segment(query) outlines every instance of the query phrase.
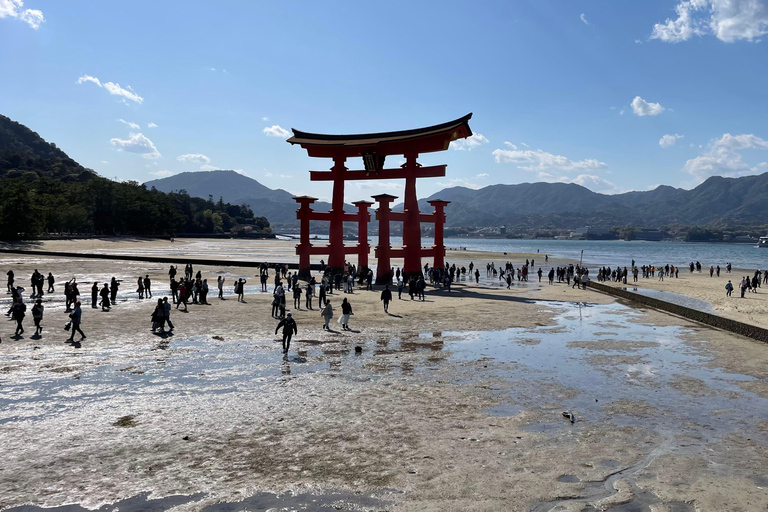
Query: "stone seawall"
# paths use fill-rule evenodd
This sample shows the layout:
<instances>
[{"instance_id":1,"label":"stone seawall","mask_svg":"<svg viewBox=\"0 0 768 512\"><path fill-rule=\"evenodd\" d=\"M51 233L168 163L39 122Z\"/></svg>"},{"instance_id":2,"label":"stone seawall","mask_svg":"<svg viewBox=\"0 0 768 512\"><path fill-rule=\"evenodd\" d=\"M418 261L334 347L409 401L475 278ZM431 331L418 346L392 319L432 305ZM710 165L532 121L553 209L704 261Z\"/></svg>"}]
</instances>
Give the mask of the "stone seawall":
<instances>
[{"instance_id":1,"label":"stone seawall","mask_svg":"<svg viewBox=\"0 0 768 512\"><path fill-rule=\"evenodd\" d=\"M627 299L698 322L764 342L768 342L768 329L763 328L693 309L639 294L590 280L588 286L593 289L610 295Z\"/></svg>"},{"instance_id":2,"label":"stone seawall","mask_svg":"<svg viewBox=\"0 0 768 512\"><path fill-rule=\"evenodd\" d=\"M60 257L65 257L75 259L99 259L133 261L159 263L184 264L190 263L196 265L231 267L259 267L262 261L251 261L219 259L166 256L148 256L132 255L64 252L15 249L0 249L0 254L15 254L27 256ZM266 263L273 269L275 264L287 265L287 269L298 269L298 263L292 262L287 263L271 261ZM320 271L324 269L320 264L311 264L312 270Z\"/></svg>"}]
</instances>

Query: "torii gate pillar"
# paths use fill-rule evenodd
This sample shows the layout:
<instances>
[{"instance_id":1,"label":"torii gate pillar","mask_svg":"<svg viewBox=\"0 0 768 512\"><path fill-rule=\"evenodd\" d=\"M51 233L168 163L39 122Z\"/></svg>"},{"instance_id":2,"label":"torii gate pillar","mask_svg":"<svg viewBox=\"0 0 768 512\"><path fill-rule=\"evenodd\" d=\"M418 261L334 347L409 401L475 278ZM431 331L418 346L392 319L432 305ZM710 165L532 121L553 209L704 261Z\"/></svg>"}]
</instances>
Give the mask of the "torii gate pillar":
<instances>
[{"instance_id":1,"label":"torii gate pillar","mask_svg":"<svg viewBox=\"0 0 768 512\"><path fill-rule=\"evenodd\" d=\"M364 269L367 273L368 265L368 260L370 249L370 245L368 242L368 224L370 220L370 214L368 211L369 206L373 205L372 202L361 200L353 203L358 209L358 242L357 246L358 252L358 266L362 272Z\"/></svg>"},{"instance_id":2,"label":"torii gate pillar","mask_svg":"<svg viewBox=\"0 0 768 512\"><path fill-rule=\"evenodd\" d=\"M449 201L437 199L428 201L434 208L434 240L433 245L434 257L433 268L440 268L445 266L444 224L446 219L446 216L444 210L446 205L450 203Z\"/></svg>"},{"instance_id":3,"label":"torii gate pillar","mask_svg":"<svg viewBox=\"0 0 768 512\"><path fill-rule=\"evenodd\" d=\"M299 256L299 277L303 279L310 277L311 273L310 259L311 245L309 237L310 235L309 225L312 212L311 204L315 202L317 198L306 196L294 197L294 199L300 206L297 212L297 218L300 222L300 242L296 248L296 252Z\"/></svg>"},{"instance_id":4,"label":"torii gate pillar","mask_svg":"<svg viewBox=\"0 0 768 512\"><path fill-rule=\"evenodd\" d=\"M376 284L392 284L391 250L390 239L390 226L391 210L390 203L398 197L387 194L380 194L372 197L380 204L376 213L379 229L378 244L376 248L377 266Z\"/></svg>"}]
</instances>

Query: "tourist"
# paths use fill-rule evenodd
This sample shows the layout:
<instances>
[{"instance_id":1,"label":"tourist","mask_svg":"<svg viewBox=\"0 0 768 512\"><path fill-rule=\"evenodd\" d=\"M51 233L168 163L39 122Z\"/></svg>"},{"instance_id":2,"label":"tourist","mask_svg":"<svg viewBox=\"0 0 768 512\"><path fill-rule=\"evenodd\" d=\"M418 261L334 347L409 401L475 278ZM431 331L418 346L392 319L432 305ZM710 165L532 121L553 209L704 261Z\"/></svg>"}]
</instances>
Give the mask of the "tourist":
<instances>
[{"instance_id":1,"label":"tourist","mask_svg":"<svg viewBox=\"0 0 768 512\"><path fill-rule=\"evenodd\" d=\"M143 282L144 286L144 291L145 295L148 299L152 297L151 286L151 281L149 277L149 275L146 275Z\"/></svg>"},{"instance_id":2,"label":"tourist","mask_svg":"<svg viewBox=\"0 0 768 512\"><path fill-rule=\"evenodd\" d=\"M119 282L114 276L111 278L110 287L110 297L111 303L112 305L116 304L116 300L119 287Z\"/></svg>"},{"instance_id":3,"label":"tourist","mask_svg":"<svg viewBox=\"0 0 768 512\"><path fill-rule=\"evenodd\" d=\"M179 306L183 303L184 307L184 311L188 311L187 300L187 286L188 281L185 279L181 280L178 286L178 298L176 304L176 309L179 309Z\"/></svg>"},{"instance_id":4,"label":"tourist","mask_svg":"<svg viewBox=\"0 0 768 512\"><path fill-rule=\"evenodd\" d=\"M237 283L235 288L238 298L238 302L245 302L244 299L244 287L247 281L245 279L241 278L240 278Z\"/></svg>"},{"instance_id":5,"label":"tourist","mask_svg":"<svg viewBox=\"0 0 768 512\"><path fill-rule=\"evenodd\" d=\"M730 297L734 288L730 279L727 284L725 286L726 292L727 290L726 296Z\"/></svg>"},{"instance_id":6,"label":"tourist","mask_svg":"<svg viewBox=\"0 0 768 512\"><path fill-rule=\"evenodd\" d=\"M54 288L55 278L50 271L47 277L48 284L48 288L47 292L49 293L53 293L54 292Z\"/></svg>"},{"instance_id":7,"label":"tourist","mask_svg":"<svg viewBox=\"0 0 768 512\"><path fill-rule=\"evenodd\" d=\"M98 301L99 291L98 282L94 282L94 283L91 289L92 299L92 309L96 309L98 306Z\"/></svg>"},{"instance_id":8,"label":"tourist","mask_svg":"<svg viewBox=\"0 0 768 512\"><path fill-rule=\"evenodd\" d=\"M168 302L167 297L163 297L163 304L164 316L163 316L165 323L167 323L169 327L169 332L174 330L174 326L170 319L171 309L171 304Z\"/></svg>"},{"instance_id":9,"label":"tourist","mask_svg":"<svg viewBox=\"0 0 768 512\"><path fill-rule=\"evenodd\" d=\"M367 274L366 277L366 288L367 292L368 290L372 291L373 289L372 285L373 279L373 274L372 270L369 269Z\"/></svg>"},{"instance_id":10,"label":"tourist","mask_svg":"<svg viewBox=\"0 0 768 512\"><path fill-rule=\"evenodd\" d=\"M277 288L273 293L272 308L272 317L277 319L279 312L280 300Z\"/></svg>"},{"instance_id":11,"label":"tourist","mask_svg":"<svg viewBox=\"0 0 768 512\"><path fill-rule=\"evenodd\" d=\"M383 301L383 305L385 313L388 313L388 308L389 304L392 299L392 294L388 284L386 286L385 284L385 288L381 293L380 300Z\"/></svg>"},{"instance_id":12,"label":"tourist","mask_svg":"<svg viewBox=\"0 0 768 512\"><path fill-rule=\"evenodd\" d=\"M102 311L106 311L110 309L111 305L110 300L110 292L107 284L105 283L102 288L100 292L101 298L101 303Z\"/></svg>"},{"instance_id":13,"label":"tourist","mask_svg":"<svg viewBox=\"0 0 768 512\"><path fill-rule=\"evenodd\" d=\"M262 292L266 292L268 291L267 286L268 278L268 274L265 270L265 272L259 275L260 279L261 289Z\"/></svg>"},{"instance_id":14,"label":"tourist","mask_svg":"<svg viewBox=\"0 0 768 512\"><path fill-rule=\"evenodd\" d=\"M318 303L320 308L323 308L327 302L326 287L326 281L325 276L321 281L319 287Z\"/></svg>"},{"instance_id":15,"label":"tourist","mask_svg":"<svg viewBox=\"0 0 768 512\"><path fill-rule=\"evenodd\" d=\"M202 282L200 289L200 303L208 305L209 304L207 301L207 296L209 291L209 287L207 281L207 279L203 279Z\"/></svg>"},{"instance_id":16,"label":"tourist","mask_svg":"<svg viewBox=\"0 0 768 512\"><path fill-rule=\"evenodd\" d=\"M17 300L12 307L12 316L13 320L17 323L15 334L15 336L20 336L24 332L23 325L23 319L25 318L26 306L22 300Z\"/></svg>"},{"instance_id":17,"label":"tourist","mask_svg":"<svg viewBox=\"0 0 768 512\"><path fill-rule=\"evenodd\" d=\"M326 301L325 305L320 314L324 321L323 330L330 330L329 326L329 322L333 317L333 309L331 303L328 301Z\"/></svg>"},{"instance_id":18,"label":"tourist","mask_svg":"<svg viewBox=\"0 0 768 512\"><path fill-rule=\"evenodd\" d=\"M310 310L312 310L312 299L314 294L313 292L314 286L311 282L306 285L308 286L307 287L305 292L305 296L306 302L305 307Z\"/></svg>"},{"instance_id":19,"label":"tourist","mask_svg":"<svg viewBox=\"0 0 768 512\"><path fill-rule=\"evenodd\" d=\"M7 273L7 289L9 294L12 294L14 289L14 274L13 270L9 270Z\"/></svg>"},{"instance_id":20,"label":"tourist","mask_svg":"<svg viewBox=\"0 0 768 512\"><path fill-rule=\"evenodd\" d=\"M218 276L217 280L218 296L219 300L224 300L223 293L223 289L225 278L222 276Z\"/></svg>"},{"instance_id":21,"label":"tourist","mask_svg":"<svg viewBox=\"0 0 768 512\"><path fill-rule=\"evenodd\" d=\"M749 282L746 277L743 277L740 283L741 298L745 298L745 293L749 284Z\"/></svg>"},{"instance_id":22,"label":"tourist","mask_svg":"<svg viewBox=\"0 0 768 512\"><path fill-rule=\"evenodd\" d=\"M177 269L172 264L168 272L169 277L169 281L173 281L177 273Z\"/></svg>"},{"instance_id":23,"label":"tourist","mask_svg":"<svg viewBox=\"0 0 768 512\"><path fill-rule=\"evenodd\" d=\"M164 331L163 324L164 326L164 315L165 317L164 305L162 299L158 299L154 310L151 316L152 324L152 332L155 333L157 329L159 329L162 334Z\"/></svg>"},{"instance_id":24,"label":"tourist","mask_svg":"<svg viewBox=\"0 0 768 512\"><path fill-rule=\"evenodd\" d=\"M402 293L404 286L403 280L402 280L400 276L398 276L397 279L397 283L398 299L401 300Z\"/></svg>"},{"instance_id":25,"label":"tourist","mask_svg":"<svg viewBox=\"0 0 768 512\"><path fill-rule=\"evenodd\" d=\"M75 301L74 304L75 307L73 312L70 314L71 322L71 335L67 342L73 342L75 333L76 332L80 333L81 337L81 341L87 337L81 329L82 315L81 305L80 301Z\"/></svg>"},{"instance_id":26,"label":"tourist","mask_svg":"<svg viewBox=\"0 0 768 512\"><path fill-rule=\"evenodd\" d=\"M137 290L139 300L144 298L144 283L142 278L138 276L137 281Z\"/></svg>"},{"instance_id":27,"label":"tourist","mask_svg":"<svg viewBox=\"0 0 768 512\"><path fill-rule=\"evenodd\" d=\"M348 324L349 322L349 317L353 314L351 305L346 298L344 298L341 307L342 313L338 321L342 326L343 330L349 330Z\"/></svg>"},{"instance_id":28,"label":"tourist","mask_svg":"<svg viewBox=\"0 0 768 512\"><path fill-rule=\"evenodd\" d=\"M294 285L293 292L293 298L294 306L296 309L300 309L300 304L302 291L300 287Z\"/></svg>"},{"instance_id":29,"label":"tourist","mask_svg":"<svg viewBox=\"0 0 768 512\"><path fill-rule=\"evenodd\" d=\"M283 353L286 354L288 353L292 336L295 332L297 335L297 325L290 312L288 312L286 318L285 318L279 322L276 328L275 333L276 335L281 327L283 328L282 339Z\"/></svg>"},{"instance_id":30,"label":"tourist","mask_svg":"<svg viewBox=\"0 0 768 512\"><path fill-rule=\"evenodd\" d=\"M36 328L35 336L39 336L42 331L41 323L43 318L44 308L43 304L41 299L38 299L32 309L33 320Z\"/></svg>"}]
</instances>

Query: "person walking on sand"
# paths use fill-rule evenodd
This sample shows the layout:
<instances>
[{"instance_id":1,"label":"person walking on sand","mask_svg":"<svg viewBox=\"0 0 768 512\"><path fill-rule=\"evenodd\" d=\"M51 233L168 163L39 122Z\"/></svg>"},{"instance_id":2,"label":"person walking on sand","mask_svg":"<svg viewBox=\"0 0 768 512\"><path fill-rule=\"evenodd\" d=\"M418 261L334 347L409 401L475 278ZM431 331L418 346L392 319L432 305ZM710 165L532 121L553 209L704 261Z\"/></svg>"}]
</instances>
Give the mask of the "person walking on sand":
<instances>
[{"instance_id":1,"label":"person walking on sand","mask_svg":"<svg viewBox=\"0 0 768 512\"><path fill-rule=\"evenodd\" d=\"M730 279L727 284L725 286L726 292L726 296L730 297L734 288L732 283Z\"/></svg>"},{"instance_id":2,"label":"person walking on sand","mask_svg":"<svg viewBox=\"0 0 768 512\"><path fill-rule=\"evenodd\" d=\"M247 281L244 279L240 278L238 281L237 294L238 292L238 302L245 302L244 299L244 287Z\"/></svg>"},{"instance_id":3,"label":"person walking on sand","mask_svg":"<svg viewBox=\"0 0 768 512\"><path fill-rule=\"evenodd\" d=\"M388 313L388 308L389 304L392 299L392 293L390 289L388 283L384 289L381 293L380 299L383 303L385 313Z\"/></svg>"},{"instance_id":4,"label":"person walking on sand","mask_svg":"<svg viewBox=\"0 0 768 512\"><path fill-rule=\"evenodd\" d=\"M323 330L330 330L329 326L329 322L333 317L333 309L331 303L328 301L326 301L325 305L320 314L321 318L322 316L324 320Z\"/></svg>"},{"instance_id":5,"label":"person walking on sand","mask_svg":"<svg viewBox=\"0 0 768 512\"><path fill-rule=\"evenodd\" d=\"M92 304L92 308L95 309L98 307L98 301L99 291L98 282L94 282L94 283L91 289Z\"/></svg>"},{"instance_id":6,"label":"person walking on sand","mask_svg":"<svg viewBox=\"0 0 768 512\"><path fill-rule=\"evenodd\" d=\"M319 287L318 302L319 307L322 309L327 302L326 287L326 282L324 278L323 278L320 283Z\"/></svg>"},{"instance_id":7,"label":"person walking on sand","mask_svg":"<svg viewBox=\"0 0 768 512\"><path fill-rule=\"evenodd\" d=\"M283 329L282 338L283 354L287 354L289 350L290 346L290 342L293 334L297 334L297 325L290 312L288 312L286 318L280 321L277 326L275 332L276 336L281 326Z\"/></svg>"},{"instance_id":8,"label":"person walking on sand","mask_svg":"<svg viewBox=\"0 0 768 512\"><path fill-rule=\"evenodd\" d=\"M143 280L140 276L137 279L137 290L139 300L144 298L144 287Z\"/></svg>"},{"instance_id":9,"label":"person walking on sand","mask_svg":"<svg viewBox=\"0 0 768 512\"><path fill-rule=\"evenodd\" d=\"M173 266L175 265L171 265L169 270L168 272L169 278L169 282L173 280L175 277L177 273L177 271L176 267Z\"/></svg>"},{"instance_id":10,"label":"person walking on sand","mask_svg":"<svg viewBox=\"0 0 768 512\"><path fill-rule=\"evenodd\" d=\"M48 288L47 292L50 293L54 293L54 287L55 279L51 272L50 271L47 277L48 284Z\"/></svg>"},{"instance_id":11,"label":"person walking on sand","mask_svg":"<svg viewBox=\"0 0 768 512\"><path fill-rule=\"evenodd\" d=\"M103 287L100 292L102 300L101 301L102 311L107 311L111 308L109 289L107 284L105 283Z\"/></svg>"},{"instance_id":12,"label":"person walking on sand","mask_svg":"<svg viewBox=\"0 0 768 512\"><path fill-rule=\"evenodd\" d=\"M187 288L188 284L186 279L181 280L178 286L178 298L176 304L176 309L179 309L179 307L182 303L184 306L184 311L188 311L187 300Z\"/></svg>"},{"instance_id":13,"label":"person walking on sand","mask_svg":"<svg viewBox=\"0 0 768 512\"><path fill-rule=\"evenodd\" d=\"M339 322L344 330L349 330L348 324L350 315L353 315L351 304L348 302L347 298L344 298L341 306L342 310L342 314L339 318Z\"/></svg>"},{"instance_id":14,"label":"person walking on sand","mask_svg":"<svg viewBox=\"0 0 768 512\"><path fill-rule=\"evenodd\" d=\"M42 330L41 324L43 317L44 307L41 299L38 299L32 309L33 320L36 328L35 335L38 336L41 334Z\"/></svg>"},{"instance_id":15,"label":"person walking on sand","mask_svg":"<svg viewBox=\"0 0 768 512\"><path fill-rule=\"evenodd\" d=\"M146 275L143 282L144 285L145 295L148 298L152 298L151 285L151 281L149 277L149 275Z\"/></svg>"},{"instance_id":16,"label":"person walking on sand","mask_svg":"<svg viewBox=\"0 0 768 512\"><path fill-rule=\"evenodd\" d=\"M747 281L745 277L743 277L740 283L740 286L741 298L744 298L747 287Z\"/></svg>"},{"instance_id":17,"label":"person walking on sand","mask_svg":"<svg viewBox=\"0 0 768 512\"><path fill-rule=\"evenodd\" d=\"M13 304L12 309L12 316L13 320L17 323L15 334L15 336L19 336L24 333L23 325L23 321L25 317L26 313L26 306L23 301L19 300Z\"/></svg>"},{"instance_id":18,"label":"person walking on sand","mask_svg":"<svg viewBox=\"0 0 768 512\"><path fill-rule=\"evenodd\" d=\"M225 280L223 276L218 276L217 280L218 296L219 299L224 300L223 294L223 290L224 282Z\"/></svg>"},{"instance_id":19,"label":"person walking on sand","mask_svg":"<svg viewBox=\"0 0 768 512\"><path fill-rule=\"evenodd\" d=\"M163 297L162 302L163 300L164 320L167 324L170 332L174 330L174 326L170 319L171 309L171 305L168 301L168 297Z\"/></svg>"},{"instance_id":20,"label":"person walking on sand","mask_svg":"<svg viewBox=\"0 0 768 512\"><path fill-rule=\"evenodd\" d=\"M155 307L151 316L152 326L152 332L155 333L159 328L161 333L165 332L163 327L164 323L164 307L162 299L158 299Z\"/></svg>"},{"instance_id":21,"label":"person walking on sand","mask_svg":"<svg viewBox=\"0 0 768 512\"><path fill-rule=\"evenodd\" d=\"M74 342L74 337L76 331L81 335L81 340L86 339L86 335L84 333L81 328L82 318L82 312L81 305L80 301L75 301L74 306L75 306L74 311L70 314L71 322L71 337L66 341L70 342Z\"/></svg>"}]
</instances>

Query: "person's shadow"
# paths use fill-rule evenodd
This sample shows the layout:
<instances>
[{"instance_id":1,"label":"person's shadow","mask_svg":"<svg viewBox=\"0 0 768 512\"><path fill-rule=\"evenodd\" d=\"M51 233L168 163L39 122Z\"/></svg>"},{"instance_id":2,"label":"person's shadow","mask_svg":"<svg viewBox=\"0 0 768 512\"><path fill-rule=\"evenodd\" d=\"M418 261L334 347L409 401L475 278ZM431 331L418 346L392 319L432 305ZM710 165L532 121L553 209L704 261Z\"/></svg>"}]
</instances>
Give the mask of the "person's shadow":
<instances>
[{"instance_id":1,"label":"person's shadow","mask_svg":"<svg viewBox=\"0 0 768 512\"><path fill-rule=\"evenodd\" d=\"M386 313L387 315L391 317L398 318L403 318L401 317L403 316L394 314L387 312Z\"/></svg>"}]
</instances>

